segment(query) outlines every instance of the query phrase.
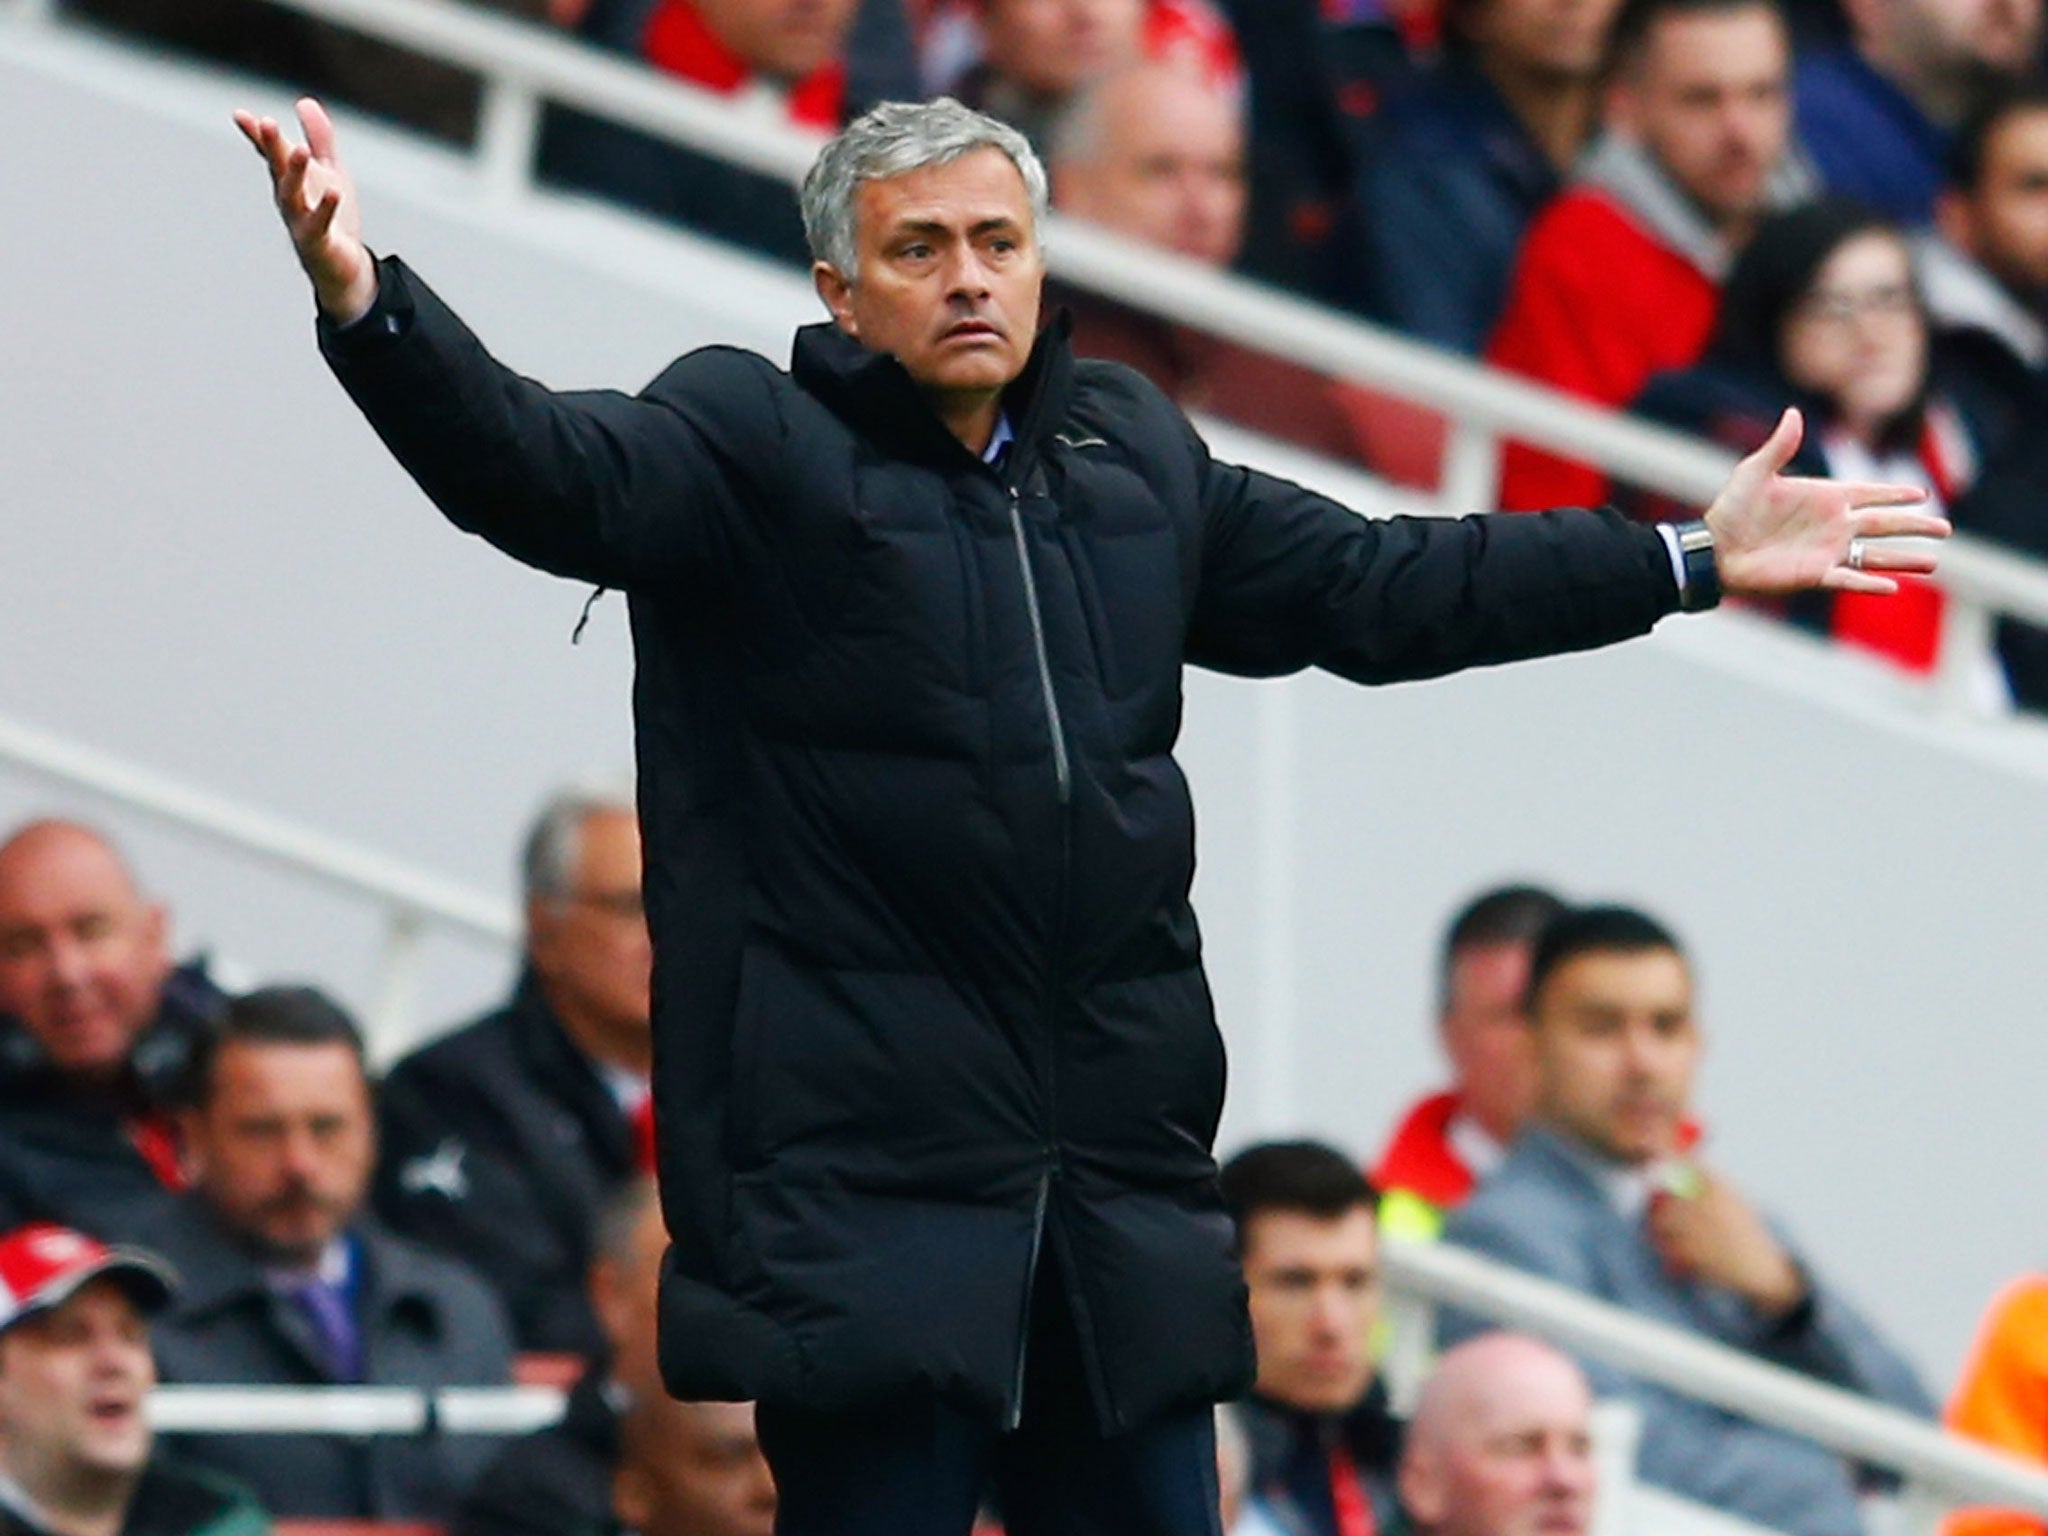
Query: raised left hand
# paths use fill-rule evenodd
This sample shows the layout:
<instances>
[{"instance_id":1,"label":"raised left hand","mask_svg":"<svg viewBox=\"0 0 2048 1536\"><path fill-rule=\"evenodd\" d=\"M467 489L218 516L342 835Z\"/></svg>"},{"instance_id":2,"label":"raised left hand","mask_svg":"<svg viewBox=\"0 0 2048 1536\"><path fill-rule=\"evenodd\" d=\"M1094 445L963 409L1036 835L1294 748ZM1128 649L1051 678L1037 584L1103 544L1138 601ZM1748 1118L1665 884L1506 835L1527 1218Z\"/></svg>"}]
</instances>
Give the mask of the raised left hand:
<instances>
[{"instance_id":1,"label":"raised left hand","mask_svg":"<svg viewBox=\"0 0 2048 1536\"><path fill-rule=\"evenodd\" d=\"M1724 592L1772 597L1815 587L1880 594L1897 590L1896 574L1927 574L1936 568L1935 554L1923 545L1890 542L1900 536L1940 539L1952 531L1947 520L1917 508L1927 493L1916 486L1784 476L1782 471L1799 448L1804 425L1797 409L1787 409L1767 442L1739 463L1705 515L1715 541L1715 559Z\"/></svg>"}]
</instances>

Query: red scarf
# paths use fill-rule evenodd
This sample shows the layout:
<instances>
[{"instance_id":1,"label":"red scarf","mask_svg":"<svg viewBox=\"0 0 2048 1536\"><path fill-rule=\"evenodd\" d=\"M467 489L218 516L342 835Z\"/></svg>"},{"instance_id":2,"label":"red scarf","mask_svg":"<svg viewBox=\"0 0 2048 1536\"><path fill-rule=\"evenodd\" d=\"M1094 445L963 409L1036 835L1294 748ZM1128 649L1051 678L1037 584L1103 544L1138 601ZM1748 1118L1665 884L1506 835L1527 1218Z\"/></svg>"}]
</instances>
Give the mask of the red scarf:
<instances>
[{"instance_id":1,"label":"red scarf","mask_svg":"<svg viewBox=\"0 0 2048 1536\"><path fill-rule=\"evenodd\" d=\"M754 80L754 71L716 36L688 0L663 0L651 14L641 39L641 57L666 72L724 95L734 94ZM792 123L830 133L840 127L844 102L846 73L843 61L834 60L787 88L787 113Z\"/></svg>"},{"instance_id":2,"label":"red scarf","mask_svg":"<svg viewBox=\"0 0 2048 1536\"><path fill-rule=\"evenodd\" d=\"M1845 592L1835 595L1830 632L1840 641L1883 655L1908 671L1923 675L1932 672L1938 659L1945 597L1938 586L1924 578L1901 576L1896 594L1884 595ZM1918 452L1936 492L1950 511L1975 477L1974 456L1963 425L1951 409L1938 402L1927 409Z\"/></svg>"}]
</instances>

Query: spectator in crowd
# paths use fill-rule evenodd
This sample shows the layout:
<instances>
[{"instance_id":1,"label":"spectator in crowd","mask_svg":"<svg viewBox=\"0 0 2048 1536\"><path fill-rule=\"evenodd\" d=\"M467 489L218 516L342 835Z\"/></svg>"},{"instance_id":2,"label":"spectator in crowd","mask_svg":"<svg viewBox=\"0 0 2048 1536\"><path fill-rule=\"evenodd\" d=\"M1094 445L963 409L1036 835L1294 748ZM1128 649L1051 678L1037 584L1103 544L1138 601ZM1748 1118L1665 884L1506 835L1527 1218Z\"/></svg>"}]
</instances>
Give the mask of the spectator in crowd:
<instances>
[{"instance_id":1,"label":"spectator in crowd","mask_svg":"<svg viewBox=\"0 0 2048 1536\"><path fill-rule=\"evenodd\" d=\"M169 1105L193 1040L226 1001L196 962L179 968L170 961L169 915L142 893L122 856L94 830L66 821L38 821L20 827L0 847L0 1230L32 1220L51 1220L106 1236L126 1235L181 1184Z\"/></svg>"},{"instance_id":2,"label":"spectator in crowd","mask_svg":"<svg viewBox=\"0 0 2048 1536\"><path fill-rule=\"evenodd\" d=\"M1788 405L1803 408L1807 428L1796 464L1805 473L1843 479L1881 478L1926 487L1930 504L1953 516L1977 476L1978 445L1961 411L1934 386L1928 328L1906 236L1891 220L1859 203L1829 198L1767 218L1730 275L1712 339L1699 365L1654 378L1636 405L1641 413L1747 453L1767 437ZM1810 605L1815 621L1842 639L1921 674L1932 670L1940 644L1942 596L1931 583L1908 581L1886 598L1847 593ZM1988 672L1982 685L1988 701L2002 699L2003 682Z\"/></svg>"},{"instance_id":3,"label":"spectator in crowd","mask_svg":"<svg viewBox=\"0 0 2048 1536\"><path fill-rule=\"evenodd\" d=\"M1603 102L1602 136L1587 155L1575 185L1555 199L1529 228L1488 357L1502 367L1599 404L1620 407L1633 400L1654 373L1695 362L1710 336L1721 283L1734 257L1769 207L1801 199L1807 181L1789 156L1788 38L1775 0L1625 0L1615 22ZM1600 502L1606 486L1599 472L1512 443L1504 456L1501 503L1508 510Z\"/></svg>"},{"instance_id":4,"label":"spectator in crowd","mask_svg":"<svg viewBox=\"0 0 2048 1536\"><path fill-rule=\"evenodd\" d=\"M2041 40L2042 0L1844 0L1852 41L1830 49L1810 50L1799 62L1795 75L1798 131L1827 189L1869 203L1909 228L1929 224L1943 179L1950 135L1995 82L2015 79L2035 67Z\"/></svg>"},{"instance_id":5,"label":"spectator in crowd","mask_svg":"<svg viewBox=\"0 0 2048 1536\"><path fill-rule=\"evenodd\" d=\"M1384 4L1381 0L1225 0L1225 8L1239 43L1250 92L1248 240L1239 266L1250 276L1316 298L1364 308L1372 298L1357 252L1364 246L1353 192L1365 147L1382 101L1397 93L1412 76L1411 37L1419 44L1437 9L1433 3Z\"/></svg>"},{"instance_id":6,"label":"spectator in crowd","mask_svg":"<svg viewBox=\"0 0 2048 1536\"><path fill-rule=\"evenodd\" d=\"M1424 1386L1408 1428L1397 1478L1403 1507L1416 1536L1585 1536L1590 1529L1596 1481L1590 1426L1592 1396L1584 1375L1571 1360L1537 1339L1506 1333L1487 1333L1447 1351Z\"/></svg>"},{"instance_id":7,"label":"spectator in crowd","mask_svg":"<svg viewBox=\"0 0 2048 1536\"><path fill-rule=\"evenodd\" d=\"M1689 964L1669 930L1642 912L1598 906L1568 914L1546 928L1532 959L1528 1014L1538 1065L1538 1108L1506 1160L1447 1223L1444 1239L1664 1323L1918 1414L1931 1407L1907 1363L1833 1291L1723 1176L1677 1152L1701 1047ZM1791 1536L1861 1536L1851 1470L1823 1447L1600 1365L1587 1366L1596 1395L1633 1398L1644 1419L1637 1466L1643 1479ZM1451 1312L1439 1320L1443 1343L1481 1331L1476 1320Z\"/></svg>"},{"instance_id":8,"label":"spectator in crowd","mask_svg":"<svg viewBox=\"0 0 2048 1536\"><path fill-rule=\"evenodd\" d=\"M1417 1102L1404 1116L1371 1175L1380 1192L1380 1230L1399 1237L1430 1241L1439 1234L1446 1213L1465 1201L1478 1179L1500 1163L1534 1101L1535 1075L1531 1043L1522 1016L1532 947L1542 928L1565 908L1549 890L1518 884L1489 890L1472 900L1454 918L1444 938L1439 966L1437 1040L1452 1070L1452 1086Z\"/></svg>"},{"instance_id":9,"label":"spectator in crowd","mask_svg":"<svg viewBox=\"0 0 2048 1536\"><path fill-rule=\"evenodd\" d=\"M507 1384L511 1375L511 1339L493 1292L459 1266L386 1233L363 1213L376 1143L361 1037L347 1014L310 988L269 988L237 1000L195 1051L184 1137L193 1190L146 1234L182 1278L182 1288L156 1331L157 1360L167 1380L258 1385L354 1384L427 1387ZM436 1520L444 1518L491 1449L479 1436L366 1439L344 1435L207 1435L180 1437L188 1455L248 1482L278 1516Z\"/></svg>"},{"instance_id":10,"label":"spectator in crowd","mask_svg":"<svg viewBox=\"0 0 2048 1536\"><path fill-rule=\"evenodd\" d=\"M548 802L529 831L522 860L526 933L524 969L506 1005L413 1053L391 1071L381 1089L383 1156L376 1192L377 1211L395 1231L459 1258L498 1289L522 1350L590 1353L601 1341L587 1291L595 1216L606 1198L635 1173L634 1118L647 1115L652 1046L649 1013L650 944L641 897L641 847L636 811L625 798L565 792Z\"/></svg>"},{"instance_id":11,"label":"spectator in crowd","mask_svg":"<svg viewBox=\"0 0 2048 1536\"><path fill-rule=\"evenodd\" d=\"M1213 267L1230 266L1242 243L1245 210L1244 127L1238 99L1182 66L1143 62L1089 86L1071 105L1055 136L1050 165L1055 206L1114 231ZM1135 366L1180 403L1333 457L1358 461L1408 483L1435 484L1443 434L1441 418L1407 403L1334 382L1290 362L1083 292L1055 285L1050 299L1073 314L1075 351Z\"/></svg>"},{"instance_id":12,"label":"spectator in crowd","mask_svg":"<svg viewBox=\"0 0 2048 1536\"><path fill-rule=\"evenodd\" d=\"M1995 1296L1981 1321L1976 1339L1948 1405L1944 1419L1951 1431L2030 1462L2048 1464L2048 1275L2036 1273L2020 1277ZM1943 1526L1943 1536L2043 1536L2048 1527L2039 1516L2018 1510L1972 1507L1956 1510Z\"/></svg>"},{"instance_id":13,"label":"spectator in crowd","mask_svg":"<svg viewBox=\"0 0 2048 1536\"><path fill-rule=\"evenodd\" d=\"M1370 1352L1379 1296L1376 1193L1351 1158L1321 1143L1289 1142L1258 1144L1239 1153L1220 1172L1223 1194L1237 1227L1257 1354L1257 1375L1252 1397L1240 1407L1252 1447L1253 1505L1284 1529L1308 1536L1353 1536L1388 1528L1397 1511L1393 1479L1400 1438Z\"/></svg>"},{"instance_id":14,"label":"spectator in crowd","mask_svg":"<svg viewBox=\"0 0 2048 1536\"><path fill-rule=\"evenodd\" d=\"M858 0L593 0L578 29L585 40L732 99L766 121L826 135L839 126L849 110L847 51ZM706 234L792 262L804 262L806 251L796 201L786 183L579 112L557 106L547 112L538 159L542 176L571 189L593 192Z\"/></svg>"},{"instance_id":15,"label":"spectator in crowd","mask_svg":"<svg viewBox=\"0 0 2048 1536\"><path fill-rule=\"evenodd\" d=\"M1391 102L1380 116L1360 185L1371 312L1423 339L1473 356L1481 352L1501 315L1518 249L1530 223L1558 192L1591 138L1598 112L1598 73L1618 0L1462 0L1450 9L1451 47L1415 90Z\"/></svg>"},{"instance_id":16,"label":"spectator in crowd","mask_svg":"<svg viewBox=\"0 0 2048 1536\"><path fill-rule=\"evenodd\" d=\"M958 99L1018 127L1041 153L1047 151L1055 119L1083 88L1141 60L1149 0L981 0L982 59L958 82Z\"/></svg>"},{"instance_id":17,"label":"spectator in crowd","mask_svg":"<svg viewBox=\"0 0 2048 1536\"><path fill-rule=\"evenodd\" d=\"M679 1402L660 1392L636 1399L622 1417L620 1429L621 1460L613 1489L613 1522L600 1530L609 1536L772 1536L777 1504L775 1485L757 1438L752 1403Z\"/></svg>"},{"instance_id":18,"label":"spectator in crowd","mask_svg":"<svg viewBox=\"0 0 2048 1536\"><path fill-rule=\"evenodd\" d=\"M656 1355L657 1286L667 1239L652 1178L641 1177L612 1194L598 1223L596 1250L589 1277L591 1301L606 1341L572 1389L562 1421L506 1446L469 1491L451 1524L456 1536L555 1536L600 1525L610 1509L613 1477L618 1464L620 1414L627 1405L651 1397L664 1397Z\"/></svg>"},{"instance_id":19,"label":"spectator in crowd","mask_svg":"<svg viewBox=\"0 0 2048 1536\"><path fill-rule=\"evenodd\" d=\"M154 1259L138 1251L109 1249L91 1237L52 1223L33 1223L0 1237L0 1536L269 1536L269 1520L247 1491L206 1473L178 1466L159 1455L143 1408L156 1378L147 1321L169 1302L171 1278Z\"/></svg>"},{"instance_id":20,"label":"spectator in crowd","mask_svg":"<svg viewBox=\"0 0 2048 1536\"><path fill-rule=\"evenodd\" d=\"M2048 446L2039 428L2048 417L2048 87L2036 82L1997 93L1962 126L1953 145L1950 181L1937 203L1937 229L1919 247L1926 300L1936 327L1936 354L1943 376L1979 433L1984 468L1967 505L1959 510L1971 531L2038 557L2048 557ZM2007 619L1999 625L1998 642L2007 682L2016 701L2034 710L2048 709L2048 632Z\"/></svg>"}]
</instances>

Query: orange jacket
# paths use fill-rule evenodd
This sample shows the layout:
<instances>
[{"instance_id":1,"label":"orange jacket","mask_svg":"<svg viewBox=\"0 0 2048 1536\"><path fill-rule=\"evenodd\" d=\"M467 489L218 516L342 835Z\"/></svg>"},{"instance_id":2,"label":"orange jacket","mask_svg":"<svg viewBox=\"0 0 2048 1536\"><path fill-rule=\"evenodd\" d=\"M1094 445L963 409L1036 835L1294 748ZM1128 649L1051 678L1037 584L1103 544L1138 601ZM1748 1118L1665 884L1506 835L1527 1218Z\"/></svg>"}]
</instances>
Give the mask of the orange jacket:
<instances>
[{"instance_id":1,"label":"orange jacket","mask_svg":"<svg viewBox=\"0 0 2048 1536\"><path fill-rule=\"evenodd\" d=\"M1951 1430L2032 1462L2048 1464L2048 1275L2034 1274L2011 1283L1995 1298L1980 1325L1978 1338L1945 1414L1945 1421ZM1971 1508L1957 1511L1944 1525L1944 1536L2048 1536L2048 1528L2036 1517L2014 1510Z\"/></svg>"}]
</instances>

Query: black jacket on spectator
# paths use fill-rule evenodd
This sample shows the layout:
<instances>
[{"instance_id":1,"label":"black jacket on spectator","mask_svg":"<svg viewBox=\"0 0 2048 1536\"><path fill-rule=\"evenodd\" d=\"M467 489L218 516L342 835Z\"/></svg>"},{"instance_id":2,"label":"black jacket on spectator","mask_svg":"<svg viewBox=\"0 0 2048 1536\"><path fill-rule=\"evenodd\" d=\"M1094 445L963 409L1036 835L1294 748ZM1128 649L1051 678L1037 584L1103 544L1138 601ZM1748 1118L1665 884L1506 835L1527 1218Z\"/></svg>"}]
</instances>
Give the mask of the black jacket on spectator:
<instances>
[{"instance_id":1,"label":"black jacket on spectator","mask_svg":"<svg viewBox=\"0 0 2048 1536\"><path fill-rule=\"evenodd\" d=\"M158 1454L147 1464L120 1529L119 1536L269 1536L272 1528L269 1516L246 1489L199 1469L182 1467ZM53 1532L0 1498L0 1536L54 1536Z\"/></svg>"},{"instance_id":2,"label":"black jacket on spectator","mask_svg":"<svg viewBox=\"0 0 2048 1536\"><path fill-rule=\"evenodd\" d=\"M17 1021L0 1017L0 1233L28 1221L50 1220L112 1240L123 1240L172 1200L174 1193L139 1149L135 1134L142 1122L167 1116L178 1094L192 1040L218 1016L226 998L196 961L173 972L165 981L157 1018L136 1041L126 1080L110 1093L81 1094L52 1070L40 1046Z\"/></svg>"},{"instance_id":3,"label":"black jacket on spectator","mask_svg":"<svg viewBox=\"0 0 2048 1536\"><path fill-rule=\"evenodd\" d=\"M170 1308L153 1323L152 1338L160 1373L166 1382L312 1386L332 1383L316 1330L296 1305L274 1291L258 1261L232 1240L197 1195L187 1195L137 1238L169 1261L182 1282ZM374 1437L221 1434L166 1438L183 1455L246 1482L279 1517L444 1520L494 1450L486 1436ZM360 1269L355 1311L366 1341L363 1384L387 1386L499 1386L511 1383L512 1344L496 1296L462 1267L361 1221L349 1229Z\"/></svg>"},{"instance_id":4,"label":"black jacket on spectator","mask_svg":"<svg viewBox=\"0 0 2048 1536\"><path fill-rule=\"evenodd\" d=\"M450 1525L452 1536L556 1536L601 1528L611 1516L613 1475L619 1454L619 1414L606 1365L595 1360L571 1390L562 1421L505 1445L460 1504Z\"/></svg>"},{"instance_id":5,"label":"black jacket on spectator","mask_svg":"<svg viewBox=\"0 0 2048 1536\"><path fill-rule=\"evenodd\" d=\"M1936 333L1936 364L1979 430L1984 458L1972 495L1952 513L1959 528L2037 558L2048 558L2048 436L2041 428L2048 420L2048 368L2024 356L1993 326L1950 323ZM2029 710L2048 711L2048 630L2003 618L1997 625L1997 645L2015 701Z\"/></svg>"},{"instance_id":6,"label":"black jacket on spectator","mask_svg":"<svg viewBox=\"0 0 2048 1536\"><path fill-rule=\"evenodd\" d=\"M1225 1070L1189 901L1194 841L1188 788L1174 759L1185 661L1256 676L1320 665L1358 681L1389 681L1601 643L1646 631L1677 599L1662 539L1609 513L1373 521L1278 478L1215 463L1177 408L1129 369L1074 360L1062 328L1047 331L1004 401L1016 438L999 467L963 449L901 366L823 324L798 330L791 373L732 347L686 355L639 395L551 392L504 369L401 262L385 261L377 306L347 333L321 326L328 360L389 447L456 524L541 569L626 590L635 640L637 748L654 984L661 1189L672 1244L662 1294L663 1369L678 1398L743 1398L841 1412L922 1388L1000 1423L1014 1411L1033 1283L1066 1286L1099 1423L1120 1428L1244 1390L1254 1367L1243 1283L1211 1156Z\"/></svg>"},{"instance_id":7,"label":"black jacket on spectator","mask_svg":"<svg viewBox=\"0 0 2048 1536\"><path fill-rule=\"evenodd\" d=\"M1390 1412L1384 1386L1375 1380L1362 1401L1347 1414L1308 1413L1252 1396L1236 1406L1252 1453L1249 1490L1261 1499L1276 1523L1290 1536L1338 1536L1342 1530L1333 1495L1332 1456L1341 1448L1356 1469L1362 1493L1372 1509L1377 1530L1385 1532L1402 1529L1396 1483L1404 1427Z\"/></svg>"},{"instance_id":8,"label":"black jacket on spectator","mask_svg":"<svg viewBox=\"0 0 2048 1536\"><path fill-rule=\"evenodd\" d=\"M1353 191L1371 124L1385 96L1401 88L1413 73L1404 41L1386 19L1332 16L1333 9L1314 0L1222 0L1237 37L1249 80L1248 209L1239 268L1252 277L1326 301L1354 304L1367 283L1360 270L1365 228Z\"/></svg>"},{"instance_id":9,"label":"black jacket on spectator","mask_svg":"<svg viewBox=\"0 0 2048 1536\"><path fill-rule=\"evenodd\" d=\"M594 1223L602 1205L635 1171L632 1131L627 1118L587 1057L577 1048L529 975L505 1007L430 1044L401 1061L383 1081L379 1098L382 1140L376 1199L378 1212L395 1231L462 1260L500 1292L520 1349L592 1353L602 1344L586 1288Z\"/></svg>"}]
</instances>

